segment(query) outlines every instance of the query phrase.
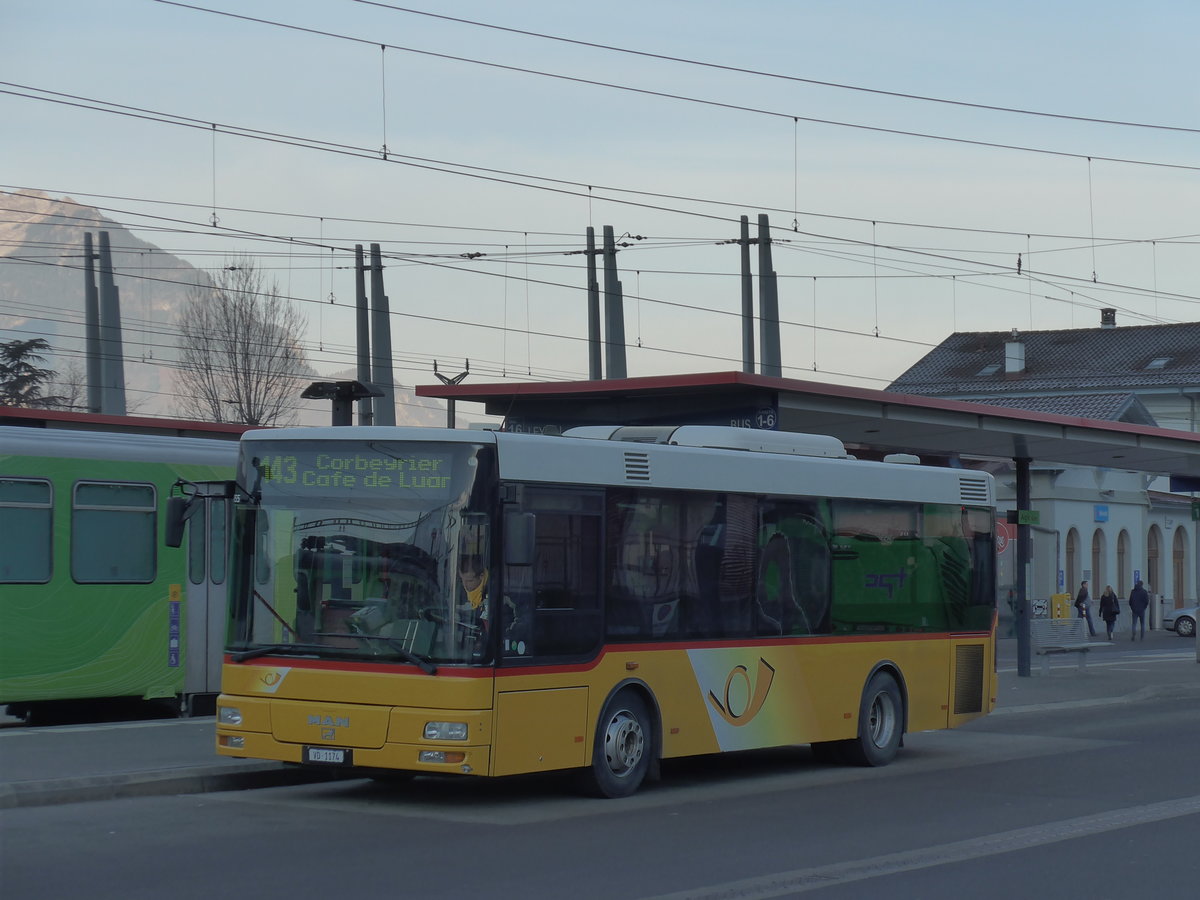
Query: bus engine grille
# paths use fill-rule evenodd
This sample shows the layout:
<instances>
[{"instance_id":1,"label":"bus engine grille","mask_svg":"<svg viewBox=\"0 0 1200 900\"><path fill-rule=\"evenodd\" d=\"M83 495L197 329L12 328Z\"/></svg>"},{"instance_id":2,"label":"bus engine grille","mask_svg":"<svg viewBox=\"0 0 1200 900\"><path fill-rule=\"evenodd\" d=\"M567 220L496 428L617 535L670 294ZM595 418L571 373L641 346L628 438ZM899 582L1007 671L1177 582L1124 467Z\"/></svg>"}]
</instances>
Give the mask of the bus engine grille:
<instances>
[{"instance_id":1,"label":"bus engine grille","mask_svg":"<svg viewBox=\"0 0 1200 900\"><path fill-rule=\"evenodd\" d=\"M983 708L984 656L984 646L980 644L956 646L954 688L954 714L959 715L983 712Z\"/></svg>"}]
</instances>

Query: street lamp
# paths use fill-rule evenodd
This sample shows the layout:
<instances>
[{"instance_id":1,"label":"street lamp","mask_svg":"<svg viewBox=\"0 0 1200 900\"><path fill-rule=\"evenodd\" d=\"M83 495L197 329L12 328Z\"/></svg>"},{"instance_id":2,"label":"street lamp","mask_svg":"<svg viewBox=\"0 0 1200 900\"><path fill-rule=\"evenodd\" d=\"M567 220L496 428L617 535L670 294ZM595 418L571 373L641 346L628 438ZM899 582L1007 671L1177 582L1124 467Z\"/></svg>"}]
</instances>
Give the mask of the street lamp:
<instances>
[{"instance_id":1,"label":"street lamp","mask_svg":"<svg viewBox=\"0 0 1200 900\"><path fill-rule=\"evenodd\" d=\"M332 426L352 426L352 411L354 402L369 397L384 397L384 391L374 384L355 381L323 382L319 381L313 383L302 392L301 397L307 399L328 400L332 401Z\"/></svg>"}]
</instances>

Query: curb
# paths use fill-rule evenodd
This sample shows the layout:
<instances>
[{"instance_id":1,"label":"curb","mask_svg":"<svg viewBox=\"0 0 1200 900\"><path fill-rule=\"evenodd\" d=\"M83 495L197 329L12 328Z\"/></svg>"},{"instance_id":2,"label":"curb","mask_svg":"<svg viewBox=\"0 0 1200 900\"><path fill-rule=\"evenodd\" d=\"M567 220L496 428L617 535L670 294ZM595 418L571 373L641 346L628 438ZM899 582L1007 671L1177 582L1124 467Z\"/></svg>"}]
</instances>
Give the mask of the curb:
<instances>
[{"instance_id":1,"label":"curb","mask_svg":"<svg viewBox=\"0 0 1200 900\"><path fill-rule=\"evenodd\" d=\"M1134 692L1123 695L1082 700L1063 701L1008 707L997 706L988 716L1027 714L1070 709L1081 709L1117 705L1131 704L1155 699L1190 698L1200 695L1200 683L1178 683L1144 687Z\"/></svg>"},{"instance_id":2,"label":"curb","mask_svg":"<svg viewBox=\"0 0 1200 900\"><path fill-rule=\"evenodd\" d=\"M177 770L165 770L28 782L19 782L0 785L0 810L137 797L203 793L296 785L338 780L340 772L315 770L275 763L247 763L240 765L218 765Z\"/></svg>"}]
</instances>

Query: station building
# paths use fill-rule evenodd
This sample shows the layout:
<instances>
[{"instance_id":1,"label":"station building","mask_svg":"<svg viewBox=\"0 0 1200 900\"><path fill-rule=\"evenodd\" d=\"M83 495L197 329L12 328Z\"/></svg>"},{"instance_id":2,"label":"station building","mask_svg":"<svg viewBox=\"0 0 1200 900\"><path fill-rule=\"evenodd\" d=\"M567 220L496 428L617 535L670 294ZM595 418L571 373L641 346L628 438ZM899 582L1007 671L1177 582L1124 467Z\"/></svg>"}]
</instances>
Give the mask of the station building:
<instances>
[{"instance_id":1,"label":"station building","mask_svg":"<svg viewBox=\"0 0 1200 900\"><path fill-rule=\"evenodd\" d=\"M1098 327L1048 331L962 332L950 336L888 386L891 391L1085 419L1200 433L1200 323L1117 327L1115 310L1105 309ZM1196 605L1200 482L1185 476L1172 478L1113 465L1082 467L1041 460L1031 467L1032 498L1041 520L1034 530L1033 580L1035 597L1051 591L1074 593L1085 578L1095 599L1110 584L1123 600L1137 579L1143 580L1152 596L1151 617L1156 622L1163 608ZM999 498L1012 504L1015 497L1011 465L994 466Z\"/></svg>"}]
</instances>

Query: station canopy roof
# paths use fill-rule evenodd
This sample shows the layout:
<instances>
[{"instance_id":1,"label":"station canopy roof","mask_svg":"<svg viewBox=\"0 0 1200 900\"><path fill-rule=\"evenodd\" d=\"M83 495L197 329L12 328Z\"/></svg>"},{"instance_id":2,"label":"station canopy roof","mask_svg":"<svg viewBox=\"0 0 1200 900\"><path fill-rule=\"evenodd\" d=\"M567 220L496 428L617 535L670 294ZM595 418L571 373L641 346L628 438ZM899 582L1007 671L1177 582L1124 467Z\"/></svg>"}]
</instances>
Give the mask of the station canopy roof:
<instances>
[{"instance_id":1,"label":"station canopy roof","mask_svg":"<svg viewBox=\"0 0 1200 900\"><path fill-rule=\"evenodd\" d=\"M738 372L711 373L567 382L471 384L417 386L416 395L485 405L486 414L503 417L506 431L544 431L588 424L724 424L831 435L852 447L929 456L987 460L1029 459L1035 465L1058 464L1119 469L1174 476L1173 490L1200 490L1200 434L1135 424L1081 418L982 404Z\"/></svg>"}]
</instances>

